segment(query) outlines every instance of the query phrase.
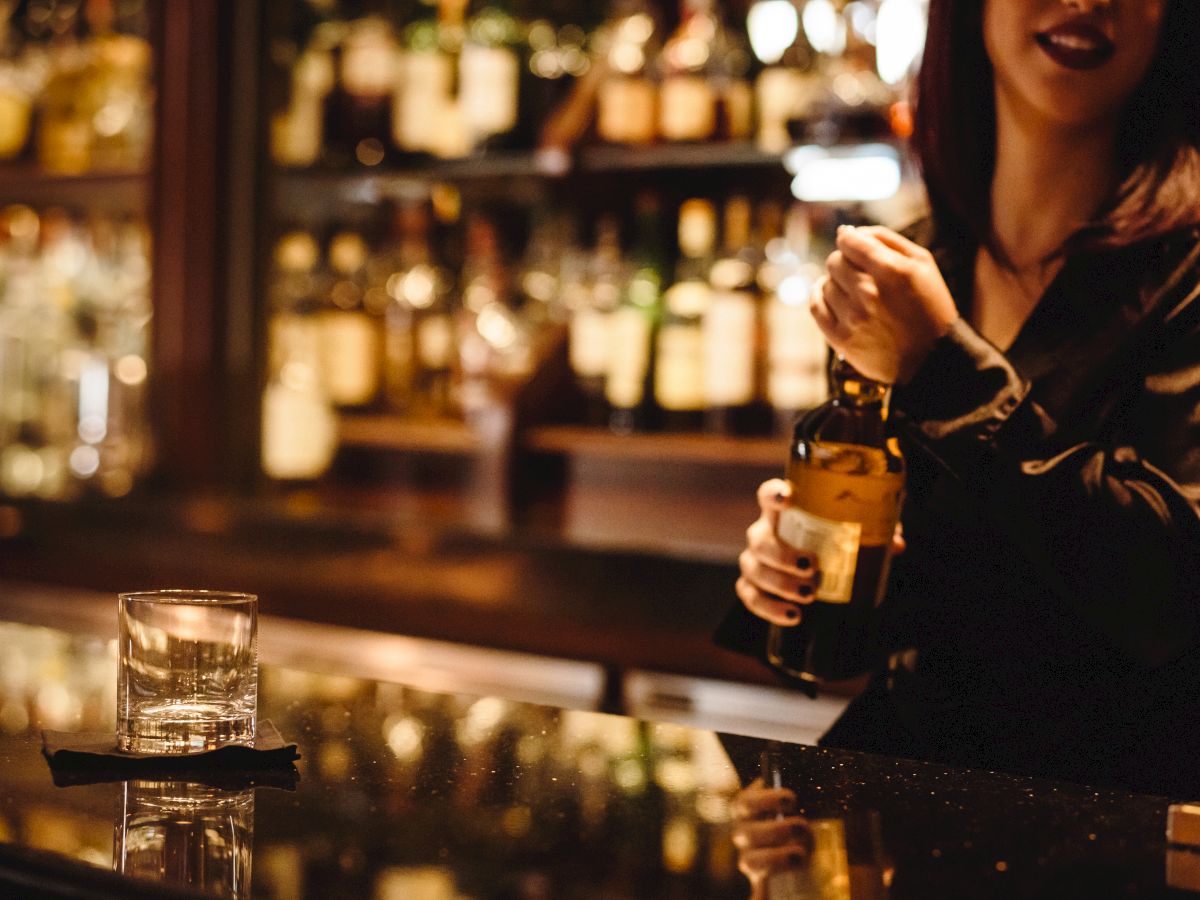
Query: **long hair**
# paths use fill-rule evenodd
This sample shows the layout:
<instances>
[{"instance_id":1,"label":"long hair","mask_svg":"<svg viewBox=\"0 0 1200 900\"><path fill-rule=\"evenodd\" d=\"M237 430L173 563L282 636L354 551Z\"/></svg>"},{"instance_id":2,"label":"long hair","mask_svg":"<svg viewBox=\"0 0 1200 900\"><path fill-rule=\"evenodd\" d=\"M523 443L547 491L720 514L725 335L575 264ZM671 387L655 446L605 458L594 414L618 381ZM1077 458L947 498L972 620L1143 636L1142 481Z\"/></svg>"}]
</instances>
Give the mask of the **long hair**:
<instances>
[{"instance_id":1,"label":"long hair","mask_svg":"<svg viewBox=\"0 0 1200 900\"><path fill-rule=\"evenodd\" d=\"M1070 237L1063 250L1114 248L1134 244L1200 221L1200 81L1194 66L1196 48L1200 46L1200 1L1168 0L1158 50L1147 74L1128 103L1119 127L1117 152L1122 171L1118 189L1101 204L1095 218ZM919 160L935 219L951 236L981 244L1004 257L992 234L991 185L996 163L996 119L993 70L985 50L983 34L983 0L930 0L927 41L917 83L913 145Z\"/></svg>"}]
</instances>

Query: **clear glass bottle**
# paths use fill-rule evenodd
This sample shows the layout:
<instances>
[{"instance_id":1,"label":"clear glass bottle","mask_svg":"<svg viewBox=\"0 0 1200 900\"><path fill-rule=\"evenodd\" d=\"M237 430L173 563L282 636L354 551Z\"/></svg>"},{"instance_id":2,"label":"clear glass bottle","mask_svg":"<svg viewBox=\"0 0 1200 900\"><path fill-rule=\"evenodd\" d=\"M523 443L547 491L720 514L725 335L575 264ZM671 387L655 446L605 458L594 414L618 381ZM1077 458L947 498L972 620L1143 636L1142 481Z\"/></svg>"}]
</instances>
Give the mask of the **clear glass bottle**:
<instances>
[{"instance_id":1,"label":"clear glass bottle","mask_svg":"<svg viewBox=\"0 0 1200 900\"><path fill-rule=\"evenodd\" d=\"M458 100L472 150L494 149L505 145L519 123L519 104L523 71L520 51L521 25L503 0L479 0L466 25L465 40L459 62L459 91Z\"/></svg>"},{"instance_id":2,"label":"clear glass bottle","mask_svg":"<svg viewBox=\"0 0 1200 900\"><path fill-rule=\"evenodd\" d=\"M874 613L886 589L895 527L899 519L905 481L905 463L894 438L889 437L886 426L888 386L863 377L839 357L831 368L832 398L803 418L796 427L786 474L793 490L788 507L781 513L776 534L785 544L813 555L821 576L813 602L802 607L800 624L790 628L772 625L768 634L768 662L790 676L809 682L844 680L862 674L872 666Z\"/></svg>"},{"instance_id":3,"label":"clear glass bottle","mask_svg":"<svg viewBox=\"0 0 1200 900\"><path fill-rule=\"evenodd\" d=\"M679 26L664 45L659 61L662 80L660 90L658 112L659 135L665 140L675 142L699 142L715 138L718 130L718 89L711 76L713 69L718 63L719 50L716 42L720 29L714 0L681 0Z\"/></svg>"},{"instance_id":4,"label":"clear glass bottle","mask_svg":"<svg viewBox=\"0 0 1200 900\"><path fill-rule=\"evenodd\" d=\"M575 301L569 324L569 360L577 384L584 396L586 407L584 418L588 424L602 424L607 420L608 412L604 394L612 347L611 330L614 313L620 302L625 280L617 221L611 217L602 217L596 225L596 247L586 263L581 288L571 299Z\"/></svg>"}]
</instances>

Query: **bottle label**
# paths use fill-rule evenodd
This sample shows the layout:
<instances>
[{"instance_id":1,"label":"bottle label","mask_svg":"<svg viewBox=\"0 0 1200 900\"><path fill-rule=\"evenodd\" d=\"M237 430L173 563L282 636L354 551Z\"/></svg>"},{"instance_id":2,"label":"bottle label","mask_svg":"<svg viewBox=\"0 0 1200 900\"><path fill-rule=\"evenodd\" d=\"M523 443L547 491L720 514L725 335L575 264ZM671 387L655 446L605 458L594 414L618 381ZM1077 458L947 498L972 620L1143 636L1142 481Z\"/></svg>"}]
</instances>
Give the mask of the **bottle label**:
<instances>
[{"instance_id":1,"label":"bottle label","mask_svg":"<svg viewBox=\"0 0 1200 900\"><path fill-rule=\"evenodd\" d=\"M597 129L601 139L614 143L643 144L653 143L656 135L656 91L653 83L644 78L613 76L604 81L599 90L597 98Z\"/></svg>"},{"instance_id":2,"label":"bottle label","mask_svg":"<svg viewBox=\"0 0 1200 900\"><path fill-rule=\"evenodd\" d=\"M706 79L699 76L672 76L662 83L659 121L660 131L664 139L676 141L693 141L709 139L714 134L716 125L715 116L716 105L714 92Z\"/></svg>"},{"instance_id":3,"label":"bottle label","mask_svg":"<svg viewBox=\"0 0 1200 900\"><path fill-rule=\"evenodd\" d=\"M322 372L326 389L331 400L337 405L361 405L371 400L377 388L380 365L380 335L375 322L363 312L326 312L320 316Z\"/></svg>"},{"instance_id":4,"label":"bottle label","mask_svg":"<svg viewBox=\"0 0 1200 900\"><path fill-rule=\"evenodd\" d=\"M585 378L603 377L608 369L610 336L610 314L598 310L585 308L578 311L571 318L569 329L569 357L572 370L579 376Z\"/></svg>"},{"instance_id":5,"label":"bottle label","mask_svg":"<svg viewBox=\"0 0 1200 900\"><path fill-rule=\"evenodd\" d=\"M460 61L460 101L464 118L468 127L473 133L481 135L504 134L512 130L517 124L520 65L517 56L509 48L468 45L463 49Z\"/></svg>"},{"instance_id":6,"label":"bottle label","mask_svg":"<svg viewBox=\"0 0 1200 900\"><path fill-rule=\"evenodd\" d=\"M446 315L429 315L421 318L417 328L417 338L418 358L423 368L433 370L442 370L450 368L454 345L454 330L450 317Z\"/></svg>"},{"instance_id":7,"label":"bottle label","mask_svg":"<svg viewBox=\"0 0 1200 900\"><path fill-rule=\"evenodd\" d=\"M657 363L655 374L655 395L658 402L664 409L676 411L688 411L704 409L704 359L705 351L703 331L698 324L663 325L659 334Z\"/></svg>"},{"instance_id":8,"label":"bottle label","mask_svg":"<svg viewBox=\"0 0 1200 900\"><path fill-rule=\"evenodd\" d=\"M408 151L432 150L437 140L436 128L446 116L445 109L454 105L451 93L454 80L453 60L450 56L436 52L405 53L401 61L402 77L400 90L395 92L392 116L394 142L402 149Z\"/></svg>"},{"instance_id":9,"label":"bottle label","mask_svg":"<svg viewBox=\"0 0 1200 900\"><path fill-rule=\"evenodd\" d=\"M708 406L741 406L753 402L755 393L755 335L757 322L756 309L752 295L745 292L718 292L714 297L710 307L704 318L704 362L706 402Z\"/></svg>"},{"instance_id":10,"label":"bottle label","mask_svg":"<svg viewBox=\"0 0 1200 900\"><path fill-rule=\"evenodd\" d=\"M639 405L643 399L645 379L649 365L651 332L650 320L644 312L632 307L621 307L612 313L609 326L608 367L606 382L606 397L611 405L620 409L631 409Z\"/></svg>"},{"instance_id":11,"label":"bottle label","mask_svg":"<svg viewBox=\"0 0 1200 900\"><path fill-rule=\"evenodd\" d=\"M850 601L862 531L860 523L829 520L797 507L789 507L781 512L777 529L778 538L791 546L813 553L822 577L814 598L823 602L844 604Z\"/></svg>"},{"instance_id":12,"label":"bottle label","mask_svg":"<svg viewBox=\"0 0 1200 900\"><path fill-rule=\"evenodd\" d=\"M396 83L397 53L393 44L383 35L363 36L346 42L343 49L341 76L343 86L350 95L363 98L388 96L392 94Z\"/></svg>"}]
</instances>

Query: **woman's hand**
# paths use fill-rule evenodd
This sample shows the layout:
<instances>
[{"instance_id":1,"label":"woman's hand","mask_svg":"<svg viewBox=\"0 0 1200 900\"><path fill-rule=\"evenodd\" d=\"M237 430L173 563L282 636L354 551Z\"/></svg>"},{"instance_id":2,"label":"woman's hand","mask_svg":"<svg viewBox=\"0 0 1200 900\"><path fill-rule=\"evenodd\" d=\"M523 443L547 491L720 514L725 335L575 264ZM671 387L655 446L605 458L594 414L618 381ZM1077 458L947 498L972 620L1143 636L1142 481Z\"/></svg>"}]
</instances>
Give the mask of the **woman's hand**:
<instances>
[{"instance_id":1,"label":"woman's hand","mask_svg":"<svg viewBox=\"0 0 1200 900\"><path fill-rule=\"evenodd\" d=\"M815 555L783 543L777 536L778 517L786 507L791 494L791 483L782 479L771 479L760 485L757 495L761 516L746 529L747 547L739 556L740 577L736 584L736 594L751 613L771 623L783 626L794 626L800 622L800 611L797 604L810 604L814 597L818 575Z\"/></svg>"},{"instance_id":2,"label":"woman's hand","mask_svg":"<svg viewBox=\"0 0 1200 900\"><path fill-rule=\"evenodd\" d=\"M767 788L761 779L757 779L735 796L733 803L733 840L738 852L738 868L750 881L752 888L751 900L768 900L767 883L773 874L806 865L812 852L812 836L805 819L795 815L795 794L786 788Z\"/></svg>"},{"instance_id":3,"label":"woman's hand","mask_svg":"<svg viewBox=\"0 0 1200 900\"><path fill-rule=\"evenodd\" d=\"M887 384L904 383L911 379L937 342L958 318L957 310L942 275L929 251L885 227L842 227L838 229L837 248L827 259L827 275L817 282L809 309L830 345L863 375Z\"/></svg>"},{"instance_id":4,"label":"woman's hand","mask_svg":"<svg viewBox=\"0 0 1200 900\"><path fill-rule=\"evenodd\" d=\"M757 495L761 516L746 530L747 546L738 559L741 576L736 583L736 594L751 613L771 623L787 627L797 625L802 617L798 605L812 603L820 577L815 553L788 545L777 538L777 527L780 513L787 507L791 494L791 484L783 479L770 479L759 486ZM897 524L892 544L893 555L903 552L905 547L901 526Z\"/></svg>"}]
</instances>

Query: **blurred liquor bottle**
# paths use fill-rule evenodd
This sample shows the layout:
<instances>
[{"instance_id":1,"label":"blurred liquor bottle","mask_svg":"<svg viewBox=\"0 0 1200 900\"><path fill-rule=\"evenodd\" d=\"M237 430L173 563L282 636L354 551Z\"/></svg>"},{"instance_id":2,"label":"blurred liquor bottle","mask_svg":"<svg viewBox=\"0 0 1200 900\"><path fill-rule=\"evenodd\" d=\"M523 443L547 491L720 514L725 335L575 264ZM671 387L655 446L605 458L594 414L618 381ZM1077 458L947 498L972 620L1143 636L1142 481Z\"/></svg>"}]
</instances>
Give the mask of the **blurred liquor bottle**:
<instances>
[{"instance_id":1,"label":"blurred liquor bottle","mask_svg":"<svg viewBox=\"0 0 1200 900\"><path fill-rule=\"evenodd\" d=\"M755 80L754 90L758 124L756 140L761 150L781 154L791 143L788 121L808 119L813 104L821 97L821 76L817 69L818 55L809 43L801 24L799 6L789 0L756 0L747 14L747 33L753 53L762 67Z\"/></svg>"},{"instance_id":2,"label":"blurred liquor bottle","mask_svg":"<svg viewBox=\"0 0 1200 900\"><path fill-rule=\"evenodd\" d=\"M822 248L813 239L812 210L803 204L795 204L788 214L784 236L772 239L767 245L767 255L759 274L759 282L766 296L767 397L775 413L777 432L788 433L799 414L815 408L828 399L828 346L809 310L811 292L821 273Z\"/></svg>"},{"instance_id":3,"label":"blurred liquor bottle","mask_svg":"<svg viewBox=\"0 0 1200 900\"><path fill-rule=\"evenodd\" d=\"M336 406L358 408L369 406L378 395L382 338L380 318L366 308L365 299L368 288L368 248L362 236L355 231L341 231L331 238L328 250L330 278L322 307L318 316L323 380L330 399Z\"/></svg>"},{"instance_id":4,"label":"blurred liquor bottle","mask_svg":"<svg viewBox=\"0 0 1200 900\"><path fill-rule=\"evenodd\" d=\"M596 129L599 140L616 144L640 145L653 143L658 133L658 87L651 74L659 52L657 23L654 8L645 0L614 0L608 20L597 35L599 60L603 73L597 95Z\"/></svg>"},{"instance_id":5,"label":"blurred liquor bottle","mask_svg":"<svg viewBox=\"0 0 1200 900\"><path fill-rule=\"evenodd\" d=\"M527 70L522 57L522 27L505 0L475 0L466 26L465 39L459 61L458 102L468 135L470 151L511 147L518 126L522 73Z\"/></svg>"},{"instance_id":6,"label":"blurred liquor bottle","mask_svg":"<svg viewBox=\"0 0 1200 900\"><path fill-rule=\"evenodd\" d=\"M610 364L617 350L613 345L612 328L616 311L626 286L625 268L621 253L618 224L614 217L604 216L597 223L595 249L581 268L578 289L574 290L569 332L569 360L577 382L585 398L584 422L600 426L606 423L609 413L605 390Z\"/></svg>"},{"instance_id":7,"label":"blurred liquor bottle","mask_svg":"<svg viewBox=\"0 0 1200 900\"><path fill-rule=\"evenodd\" d=\"M656 193L643 192L636 198L636 218L634 243L630 255L630 271L618 308L613 312L609 328L609 346L608 367L605 380L605 397L610 406L610 428L619 433L650 430L657 425L654 385L657 334L663 315L663 289L666 258L663 243L661 200Z\"/></svg>"},{"instance_id":8,"label":"blurred liquor bottle","mask_svg":"<svg viewBox=\"0 0 1200 900\"><path fill-rule=\"evenodd\" d=\"M386 141L392 130L393 95L396 87L399 51L391 22L379 15L370 15L347 23L345 33L335 53L338 57L337 80L333 90L326 98L326 151L329 164L341 166L356 163L371 166L384 162L390 156L390 142Z\"/></svg>"},{"instance_id":9,"label":"blurred liquor bottle","mask_svg":"<svg viewBox=\"0 0 1200 900\"><path fill-rule=\"evenodd\" d=\"M385 319L384 383L389 406L396 411L417 416L438 418L453 414L452 386L455 337L452 276L438 263L431 244L431 213L426 203L418 201L401 203L395 218L397 246L387 259L391 270L386 279L388 302Z\"/></svg>"},{"instance_id":10,"label":"blurred liquor bottle","mask_svg":"<svg viewBox=\"0 0 1200 900\"><path fill-rule=\"evenodd\" d=\"M322 380L320 328L316 317L323 290L318 267L320 251L316 239L306 231L294 231L283 235L274 247L272 276L269 291L271 314L268 327L268 373L262 401L261 463L264 473L272 479L301 481L314 479L323 474L332 461L336 446L336 419Z\"/></svg>"},{"instance_id":11,"label":"blurred liquor bottle","mask_svg":"<svg viewBox=\"0 0 1200 900\"><path fill-rule=\"evenodd\" d=\"M658 131L663 140L699 142L715 138L718 129L717 112L718 100L717 87L710 75L718 52L715 42L719 29L714 0L681 0L678 27L666 41L658 62L662 80L658 108Z\"/></svg>"},{"instance_id":12,"label":"blurred liquor bottle","mask_svg":"<svg viewBox=\"0 0 1200 900\"><path fill-rule=\"evenodd\" d=\"M752 207L748 198L734 195L725 204L723 247L710 272L712 296L703 324L706 415L705 428L710 432L749 434L766 430L759 362L761 351L761 301L756 282L762 252L752 242Z\"/></svg>"},{"instance_id":13,"label":"blurred liquor bottle","mask_svg":"<svg viewBox=\"0 0 1200 900\"><path fill-rule=\"evenodd\" d=\"M465 18L467 0L438 0L435 14L426 14L417 18L404 29L399 88L394 95L395 105L392 114L392 143L405 153L450 157L464 156L469 148L468 136L457 99L459 62L463 49L466 31Z\"/></svg>"},{"instance_id":14,"label":"blurred liquor bottle","mask_svg":"<svg viewBox=\"0 0 1200 900\"><path fill-rule=\"evenodd\" d=\"M712 203L704 199L689 199L682 204L679 215L678 240L680 255L677 263L674 282L664 293L664 314L658 334L654 379L655 398L662 411L662 425L665 430L694 431L702 428L706 401L705 346L704 321L711 305L713 292L709 282L716 236L716 215Z\"/></svg>"}]
</instances>

